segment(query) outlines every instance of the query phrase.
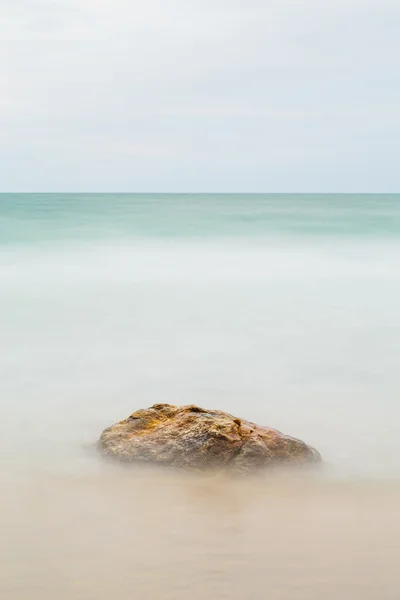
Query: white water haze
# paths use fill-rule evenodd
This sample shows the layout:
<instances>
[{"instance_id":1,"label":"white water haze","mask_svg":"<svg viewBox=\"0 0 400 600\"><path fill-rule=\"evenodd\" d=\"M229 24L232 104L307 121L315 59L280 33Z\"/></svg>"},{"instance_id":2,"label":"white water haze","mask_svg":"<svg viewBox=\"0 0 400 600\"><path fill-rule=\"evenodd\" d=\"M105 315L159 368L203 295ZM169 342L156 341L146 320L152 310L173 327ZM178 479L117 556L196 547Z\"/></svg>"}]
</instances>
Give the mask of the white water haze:
<instances>
[{"instance_id":1,"label":"white water haze","mask_svg":"<svg viewBox=\"0 0 400 600\"><path fill-rule=\"evenodd\" d=\"M400 354L400 247L397 235L399 198L358 199L350 208L334 210L344 199L314 198L312 214L319 205L319 227L311 227L310 206L304 199L248 198L212 201L202 198L176 198L175 216L166 225L162 200L131 197L119 202L118 223L111 198L103 197L95 211L96 201L51 198L23 200L19 207L3 199L3 217L9 224L0 249L0 332L1 377L0 434L2 486L0 555L2 559L0 590L5 599L20 600L135 598L277 598L291 600L398 599L400 585L397 568L400 546L398 519L400 460L398 358ZM156 401L222 409L299 437L319 449L325 461L322 469L313 475L291 476L264 475L243 481L130 469L102 463L92 445L105 427ZM376 214L374 231L369 228L372 206ZM356 235L345 229L353 222L360 232Z\"/></svg>"}]
</instances>

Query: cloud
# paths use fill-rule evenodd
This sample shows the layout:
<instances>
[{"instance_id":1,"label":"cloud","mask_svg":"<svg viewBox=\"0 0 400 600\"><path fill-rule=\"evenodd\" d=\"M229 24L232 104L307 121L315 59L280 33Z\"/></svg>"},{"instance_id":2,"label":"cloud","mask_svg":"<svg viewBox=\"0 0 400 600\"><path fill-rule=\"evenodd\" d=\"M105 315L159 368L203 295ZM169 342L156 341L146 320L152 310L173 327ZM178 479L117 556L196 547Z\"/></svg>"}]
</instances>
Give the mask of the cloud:
<instances>
[{"instance_id":1,"label":"cloud","mask_svg":"<svg viewBox=\"0 0 400 600\"><path fill-rule=\"evenodd\" d=\"M0 175L3 189L78 189L141 190L165 189L277 191L323 189L330 191L365 189L365 168L374 171L374 190L393 190L399 184L393 152L398 151L400 85L398 77L400 6L391 0L328 0L324 2L310 0L148 0L0 0Z\"/></svg>"}]
</instances>

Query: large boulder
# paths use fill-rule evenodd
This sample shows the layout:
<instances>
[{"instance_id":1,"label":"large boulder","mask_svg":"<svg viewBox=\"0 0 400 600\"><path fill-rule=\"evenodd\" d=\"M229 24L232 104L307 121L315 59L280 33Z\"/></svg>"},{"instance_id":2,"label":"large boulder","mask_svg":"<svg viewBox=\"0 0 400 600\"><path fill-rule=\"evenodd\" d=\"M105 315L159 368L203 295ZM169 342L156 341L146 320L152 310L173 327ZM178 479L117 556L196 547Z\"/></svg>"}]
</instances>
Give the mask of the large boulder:
<instances>
[{"instance_id":1,"label":"large boulder","mask_svg":"<svg viewBox=\"0 0 400 600\"><path fill-rule=\"evenodd\" d=\"M208 467L222 467L242 471L246 471L279 463L293 463L302 464L321 460L319 453L302 441L285 435L273 429L260 426L218 410L206 410L194 405L179 407L166 404L157 404L149 408L136 411L128 418L104 430L98 442L98 448L103 454L125 461L140 461L187 468L202 469Z\"/></svg>"}]
</instances>

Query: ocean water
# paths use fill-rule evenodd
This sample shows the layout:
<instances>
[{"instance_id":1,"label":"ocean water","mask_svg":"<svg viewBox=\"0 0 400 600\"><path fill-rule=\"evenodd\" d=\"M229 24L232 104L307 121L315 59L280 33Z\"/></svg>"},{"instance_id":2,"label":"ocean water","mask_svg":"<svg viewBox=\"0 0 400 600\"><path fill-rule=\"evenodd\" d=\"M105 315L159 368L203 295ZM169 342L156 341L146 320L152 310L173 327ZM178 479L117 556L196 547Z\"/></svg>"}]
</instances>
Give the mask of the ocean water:
<instances>
[{"instance_id":1,"label":"ocean water","mask_svg":"<svg viewBox=\"0 0 400 600\"><path fill-rule=\"evenodd\" d=\"M400 526L398 516L400 493L400 388L398 370L400 347L400 195L199 195L1 194L0 199L0 334L1 374L0 433L2 493L0 501L0 594L11 600L136 598L270 598L290 600L399 599ZM318 448L325 461L319 473L289 476L265 475L238 482L222 475L198 477L103 464L92 447L104 427L153 402L192 403L228 411L299 437Z\"/></svg>"}]
</instances>

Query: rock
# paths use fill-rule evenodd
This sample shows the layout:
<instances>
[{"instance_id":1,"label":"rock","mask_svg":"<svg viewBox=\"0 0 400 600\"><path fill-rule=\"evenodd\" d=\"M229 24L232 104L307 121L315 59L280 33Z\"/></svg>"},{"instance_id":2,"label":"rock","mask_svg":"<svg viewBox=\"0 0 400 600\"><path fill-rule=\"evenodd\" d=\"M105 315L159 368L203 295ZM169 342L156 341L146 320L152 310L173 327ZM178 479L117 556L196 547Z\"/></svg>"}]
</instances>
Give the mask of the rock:
<instances>
[{"instance_id":1,"label":"rock","mask_svg":"<svg viewBox=\"0 0 400 600\"><path fill-rule=\"evenodd\" d=\"M126 419L104 430L98 442L98 448L105 455L114 457L124 461L142 461L178 467L201 469L208 467L223 467L246 472L253 469L279 463L293 463L302 464L321 460L319 453L302 441L285 435L273 429L260 426L218 410L206 410L194 405L179 407L166 404L157 404L147 409L139 410Z\"/></svg>"}]
</instances>

